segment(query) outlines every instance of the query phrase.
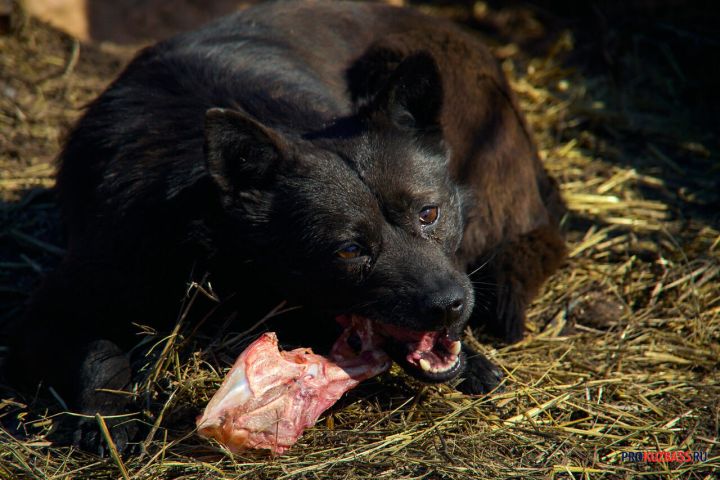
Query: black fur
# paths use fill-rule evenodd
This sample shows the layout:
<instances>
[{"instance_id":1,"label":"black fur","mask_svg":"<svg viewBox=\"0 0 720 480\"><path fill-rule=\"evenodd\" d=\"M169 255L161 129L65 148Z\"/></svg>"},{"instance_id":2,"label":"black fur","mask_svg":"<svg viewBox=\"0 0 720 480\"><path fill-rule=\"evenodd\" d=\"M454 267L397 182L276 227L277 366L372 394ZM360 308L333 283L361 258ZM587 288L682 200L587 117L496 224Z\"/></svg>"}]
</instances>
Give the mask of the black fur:
<instances>
[{"instance_id":1,"label":"black fur","mask_svg":"<svg viewBox=\"0 0 720 480\"><path fill-rule=\"evenodd\" d=\"M128 350L136 343L134 322L168 330L175 319L190 273L208 271L220 298L235 298L243 318L254 321L283 299L304 309L283 319L280 337L288 343L317 347L331 343L336 334L333 316L352 312L419 331L446 328L457 336L469 321L513 342L522 336L525 307L565 255L557 224L563 206L554 183L542 168L511 93L495 61L477 40L448 23L384 5L332 2L284 2L256 7L141 51L122 75L91 105L70 136L61 155L57 189L69 237L68 256L37 292L15 334L7 371L19 383L34 386L40 379L60 393L73 408L87 413L119 413L129 407L121 401L110 401L97 388L127 389L131 383ZM467 370L460 390L482 394L497 386L502 374L489 361L466 348ZM417 214L428 205L440 207L436 224L421 225ZM336 252L351 245L361 250L357 258L341 259ZM133 429L119 425L112 434L126 441ZM473 309L477 290L481 306ZM485 264L472 278L466 274Z\"/></svg>"}]
</instances>

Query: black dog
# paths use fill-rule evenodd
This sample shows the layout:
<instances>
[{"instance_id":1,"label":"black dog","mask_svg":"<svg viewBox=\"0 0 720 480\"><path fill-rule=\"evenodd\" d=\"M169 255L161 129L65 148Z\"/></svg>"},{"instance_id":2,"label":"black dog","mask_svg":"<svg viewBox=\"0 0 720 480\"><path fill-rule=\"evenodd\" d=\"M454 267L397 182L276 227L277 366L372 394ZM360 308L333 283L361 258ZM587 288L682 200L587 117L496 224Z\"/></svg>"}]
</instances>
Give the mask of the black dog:
<instances>
[{"instance_id":1,"label":"black dog","mask_svg":"<svg viewBox=\"0 0 720 480\"><path fill-rule=\"evenodd\" d=\"M261 5L142 51L121 75L90 107L70 136L60 158L57 188L69 238L68 256L35 294L28 311L14 335L8 374L33 386L42 379L79 412L111 414L126 408L116 396L96 389L127 389L132 381L127 351L136 342L134 322L166 329L176 317L190 271L207 271L220 297L234 297L242 317L253 321L284 298L304 308L282 320L280 339L318 349L335 339L335 317L350 314L371 318L388 338L388 349L408 372L424 381L441 382L462 376L461 391L483 394L496 386L502 375L489 361L456 342L468 322L510 342L522 337L525 307L565 254L557 226L563 207L555 184L544 171L507 83L494 59L482 44L453 25L406 10L382 5L332 2L290 3ZM112 433L121 445L130 433L116 427Z\"/></svg>"}]
</instances>

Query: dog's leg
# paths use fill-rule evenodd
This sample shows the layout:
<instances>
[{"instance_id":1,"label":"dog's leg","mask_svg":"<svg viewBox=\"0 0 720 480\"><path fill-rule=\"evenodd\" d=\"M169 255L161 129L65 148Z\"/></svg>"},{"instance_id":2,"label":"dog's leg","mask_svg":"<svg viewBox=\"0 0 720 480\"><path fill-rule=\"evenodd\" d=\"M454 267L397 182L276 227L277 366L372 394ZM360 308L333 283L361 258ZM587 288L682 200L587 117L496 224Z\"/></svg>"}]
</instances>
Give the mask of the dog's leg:
<instances>
[{"instance_id":1,"label":"dog's leg","mask_svg":"<svg viewBox=\"0 0 720 480\"><path fill-rule=\"evenodd\" d=\"M26 313L12 333L9 355L5 367L5 374L13 384L28 391L36 391L38 384L49 390L71 411L89 416L85 418L67 415L58 417L59 421L50 438L59 443L73 443L87 450L94 451L102 450L104 444L94 414L119 415L127 413L132 405L132 396L126 393L131 385L131 370L128 358L116 342L127 335L122 326L131 324L128 320L119 318L111 313L111 309L100 309L93 307L103 300L93 296L93 288L85 281L75 281L81 278L90 281L94 278L89 271L80 272L69 266L49 275L40 289L36 292ZM106 421L118 450L123 450L137 431L137 423L124 418ZM108 296L116 293L110 283ZM123 315L120 309L116 315Z\"/></svg>"},{"instance_id":2,"label":"dog's leg","mask_svg":"<svg viewBox=\"0 0 720 480\"><path fill-rule=\"evenodd\" d=\"M492 254L475 262L470 271L476 294L476 302L469 324L474 330L478 329L511 343L520 340L523 334L526 308L543 283L559 266L565 257L565 247L564 242L557 228L547 226L532 231L500 246ZM503 376L501 370L480 353L473 351L468 345L463 345L467 363L462 382L457 386L458 390L470 394L482 394L490 392L498 386Z\"/></svg>"},{"instance_id":3,"label":"dog's leg","mask_svg":"<svg viewBox=\"0 0 720 480\"><path fill-rule=\"evenodd\" d=\"M491 254L470 266L469 272L475 287L476 305L470 320L470 326L474 329L478 328L509 343L517 342L523 337L526 309L545 281L560 265L565 258L566 252L564 241L558 229L552 226L543 226L499 245Z\"/></svg>"}]
</instances>

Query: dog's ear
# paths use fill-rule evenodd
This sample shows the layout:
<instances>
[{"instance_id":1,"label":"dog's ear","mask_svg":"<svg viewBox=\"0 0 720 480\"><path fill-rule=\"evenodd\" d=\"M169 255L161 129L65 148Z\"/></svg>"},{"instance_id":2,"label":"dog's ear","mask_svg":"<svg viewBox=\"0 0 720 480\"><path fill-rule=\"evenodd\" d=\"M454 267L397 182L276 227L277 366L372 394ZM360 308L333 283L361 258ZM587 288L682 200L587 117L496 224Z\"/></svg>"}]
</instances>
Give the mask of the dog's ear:
<instances>
[{"instance_id":1,"label":"dog's ear","mask_svg":"<svg viewBox=\"0 0 720 480\"><path fill-rule=\"evenodd\" d=\"M205 118L205 157L208 170L213 179L223 191L227 192L237 188L250 187L257 184L270 176L275 167L287 154L287 143L278 132L262 124L239 111L219 108L208 109Z\"/></svg>"},{"instance_id":2,"label":"dog's ear","mask_svg":"<svg viewBox=\"0 0 720 480\"><path fill-rule=\"evenodd\" d=\"M405 58L395 69L379 92L370 107L372 111L384 114L394 125L403 130L414 131L421 133L438 133L440 129L440 117L443 99L442 80L435 60L427 52L419 52Z\"/></svg>"}]
</instances>

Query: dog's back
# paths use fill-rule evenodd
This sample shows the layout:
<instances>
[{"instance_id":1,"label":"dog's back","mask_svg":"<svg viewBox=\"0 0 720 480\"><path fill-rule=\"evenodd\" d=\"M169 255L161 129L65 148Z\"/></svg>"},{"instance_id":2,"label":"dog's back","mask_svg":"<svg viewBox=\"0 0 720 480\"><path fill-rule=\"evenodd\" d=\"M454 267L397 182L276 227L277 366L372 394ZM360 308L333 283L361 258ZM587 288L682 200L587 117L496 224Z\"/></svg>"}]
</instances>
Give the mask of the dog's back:
<instances>
[{"instance_id":1,"label":"dog's back","mask_svg":"<svg viewBox=\"0 0 720 480\"><path fill-rule=\"evenodd\" d=\"M200 30L181 35L143 51L92 106L76 128L61 158L58 184L63 212L71 231L71 242L84 235L88 220L99 214L97 207L120 213L138 203L146 210L148 201L165 201L202 176L203 116L210 107L239 108L266 124L299 134L319 130L334 118L349 114L364 97L377 89L401 59L414 52L424 50L432 53L444 74L445 94L443 116L444 134L453 154L451 167L456 178L464 179L471 175L490 177L497 195L513 196L512 200L493 199L496 208L477 214L491 222L482 228L493 230L487 244L496 243L502 235L529 229L534 220L518 219L518 213L535 218L543 217L539 200L531 193L515 190L516 180L498 186L498 169L527 170L532 177L540 171L538 164L531 170L526 167L528 158L536 158L511 93L496 62L482 43L449 23L410 11L379 4L334 2L279 2L262 5L217 21ZM499 140L513 143L513 154L493 159Z\"/></svg>"}]
</instances>

